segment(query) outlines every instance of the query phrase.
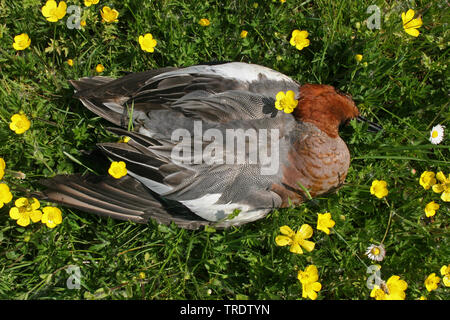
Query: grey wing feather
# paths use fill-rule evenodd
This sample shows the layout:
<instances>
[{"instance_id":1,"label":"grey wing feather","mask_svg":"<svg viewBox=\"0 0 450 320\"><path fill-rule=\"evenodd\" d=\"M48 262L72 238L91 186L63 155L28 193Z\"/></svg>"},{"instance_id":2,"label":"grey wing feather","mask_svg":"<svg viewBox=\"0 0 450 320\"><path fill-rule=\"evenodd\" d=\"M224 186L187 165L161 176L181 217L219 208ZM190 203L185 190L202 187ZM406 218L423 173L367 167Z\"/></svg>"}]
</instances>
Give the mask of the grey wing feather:
<instances>
[{"instance_id":1,"label":"grey wing feather","mask_svg":"<svg viewBox=\"0 0 450 320\"><path fill-rule=\"evenodd\" d=\"M180 163L173 160L173 150L177 143L173 141L172 134L177 129L184 129L195 142L194 131L195 120L201 120L203 124L202 133L211 128L224 135L228 129L254 130L278 130L279 159L287 159L286 155L290 145L289 133L296 124L292 116L277 111L274 107L274 98L277 92L291 90L298 94L298 83L275 71L260 66L236 63L215 66L198 66L181 69L169 68L130 74L117 80L105 77L90 77L71 82L76 90L75 96L90 110L120 127L108 129L118 134L131 136L129 144L117 143L98 144L102 151L114 160L125 160L130 175L120 184L108 177L101 182L94 182L77 177L54 178L43 183L49 188L45 196L50 200L67 204L80 209L121 219L144 222L150 217L164 223L172 221L185 228L194 228L211 223L191 212L185 206L183 215L172 214L162 203L198 199L207 194L220 194L217 204L240 203L254 209L269 209L281 205L281 198L270 190L271 184L280 182L281 174L280 170L268 175L261 175L261 163L226 163L200 164L190 161ZM131 115L134 127L133 133L125 131ZM232 226L234 222L219 222L218 227ZM201 140L201 150L205 151L209 144ZM244 149L243 153L248 158L249 152ZM111 196L119 201L110 201ZM136 196L141 196L142 200L136 200ZM128 190L131 196L127 201ZM263 210L258 217L265 215ZM252 221L243 219L242 223Z\"/></svg>"},{"instance_id":2,"label":"grey wing feather","mask_svg":"<svg viewBox=\"0 0 450 320\"><path fill-rule=\"evenodd\" d=\"M144 186L136 180L127 176L119 180L113 178L109 176L83 176L73 175L69 176L61 175L40 182L48 188L42 192L37 192L32 195L44 200L61 203L70 207L112 218L140 223L146 223L150 217L159 223L168 224L172 222L176 223L178 226L189 229L197 229L202 226L211 224L211 222L205 220L191 213L188 209L176 204L167 201L163 201L153 194Z\"/></svg>"}]
</instances>

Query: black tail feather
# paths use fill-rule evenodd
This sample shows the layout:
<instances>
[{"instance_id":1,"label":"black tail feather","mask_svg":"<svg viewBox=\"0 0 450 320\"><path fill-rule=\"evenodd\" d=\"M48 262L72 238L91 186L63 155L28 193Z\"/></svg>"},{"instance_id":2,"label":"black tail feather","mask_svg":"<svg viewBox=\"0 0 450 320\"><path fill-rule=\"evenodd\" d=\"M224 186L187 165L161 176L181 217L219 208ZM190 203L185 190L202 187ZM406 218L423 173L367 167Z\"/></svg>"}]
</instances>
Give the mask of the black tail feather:
<instances>
[{"instance_id":1,"label":"black tail feather","mask_svg":"<svg viewBox=\"0 0 450 320\"><path fill-rule=\"evenodd\" d=\"M57 203L84 211L111 218L140 223L147 223L150 217L159 223L168 224L173 222L179 226L188 229L197 229L202 226L212 224L192 213L187 208L160 198L136 180L128 176L118 179L108 176L97 176L62 175L49 179L39 182L48 188L42 192L36 192L31 195L39 199Z\"/></svg>"}]
</instances>

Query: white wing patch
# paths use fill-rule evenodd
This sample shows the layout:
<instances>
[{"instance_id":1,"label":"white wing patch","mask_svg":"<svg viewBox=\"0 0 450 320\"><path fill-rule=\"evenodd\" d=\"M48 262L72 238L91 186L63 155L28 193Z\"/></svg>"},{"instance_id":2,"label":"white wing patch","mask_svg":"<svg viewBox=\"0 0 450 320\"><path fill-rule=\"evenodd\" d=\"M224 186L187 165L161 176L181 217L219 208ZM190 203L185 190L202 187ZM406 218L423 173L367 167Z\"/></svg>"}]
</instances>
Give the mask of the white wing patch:
<instances>
[{"instance_id":1,"label":"white wing patch","mask_svg":"<svg viewBox=\"0 0 450 320\"><path fill-rule=\"evenodd\" d=\"M266 215L271 209L253 210L247 205L237 203L217 204L216 203L222 195L218 193L215 194L207 194L199 198L191 200L179 201L197 215L209 221L218 221L223 219L232 214L235 209L241 210L238 216L229 221L230 226L238 223L254 221Z\"/></svg>"},{"instance_id":2,"label":"white wing patch","mask_svg":"<svg viewBox=\"0 0 450 320\"><path fill-rule=\"evenodd\" d=\"M147 178L138 175L133 173L133 172L128 171L128 174L143 184L148 188L158 194L161 194L172 191L172 188L166 185L159 183Z\"/></svg>"},{"instance_id":3,"label":"white wing patch","mask_svg":"<svg viewBox=\"0 0 450 320\"><path fill-rule=\"evenodd\" d=\"M152 78L151 81L157 80L160 78L165 78L173 76L180 76L194 73L213 74L219 75L223 77L249 83L260 80L260 75L265 76L268 80L294 82L291 78L281 73L266 67L258 65L239 62L232 62L213 66L205 65L193 66L174 71L166 72Z\"/></svg>"}]
</instances>

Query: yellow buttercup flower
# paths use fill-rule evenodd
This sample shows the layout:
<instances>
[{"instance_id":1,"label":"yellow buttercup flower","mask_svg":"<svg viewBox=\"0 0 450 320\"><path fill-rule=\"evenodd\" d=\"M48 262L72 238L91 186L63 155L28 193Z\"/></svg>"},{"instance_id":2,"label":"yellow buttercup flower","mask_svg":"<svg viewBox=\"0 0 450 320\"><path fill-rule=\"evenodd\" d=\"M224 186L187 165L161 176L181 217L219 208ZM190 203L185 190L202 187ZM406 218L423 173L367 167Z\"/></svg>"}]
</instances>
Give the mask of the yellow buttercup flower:
<instances>
[{"instance_id":1,"label":"yellow buttercup flower","mask_svg":"<svg viewBox=\"0 0 450 320\"><path fill-rule=\"evenodd\" d=\"M436 185L435 173L430 171L424 171L421 175L419 181L420 185L426 190L430 189L435 183Z\"/></svg>"},{"instance_id":2,"label":"yellow buttercup flower","mask_svg":"<svg viewBox=\"0 0 450 320\"><path fill-rule=\"evenodd\" d=\"M314 249L315 243L311 241L305 240L312 236L313 232L312 227L307 224L303 224L296 234L289 226L284 226L280 227L280 232L284 235L278 235L275 240L276 244L279 246L283 246L290 245L290 251L294 253L303 254L302 247L309 252L310 252Z\"/></svg>"},{"instance_id":3,"label":"yellow buttercup flower","mask_svg":"<svg viewBox=\"0 0 450 320\"><path fill-rule=\"evenodd\" d=\"M382 283L381 288L378 286L376 284L369 295L377 300L404 300L406 296L405 291L408 287L407 283L403 280L401 280L399 276L394 275L390 277L386 283Z\"/></svg>"},{"instance_id":4,"label":"yellow buttercup flower","mask_svg":"<svg viewBox=\"0 0 450 320\"><path fill-rule=\"evenodd\" d=\"M247 37L248 33L248 31L244 30L242 30L240 34L240 37L244 39L245 38Z\"/></svg>"},{"instance_id":5,"label":"yellow buttercup flower","mask_svg":"<svg viewBox=\"0 0 450 320\"><path fill-rule=\"evenodd\" d=\"M42 213L39 209L40 205L39 201L35 198L26 198L22 197L15 201L15 207L10 209L9 214L12 219L17 220L17 224L24 227L30 225L30 219L32 222L36 222L41 221Z\"/></svg>"},{"instance_id":6,"label":"yellow buttercup flower","mask_svg":"<svg viewBox=\"0 0 450 320\"><path fill-rule=\"evenodd\" d=\"M118 20L119 13L118 11L107 6L104 6L100 11L103 21L108 23L117 22Z\"/></svg>"},{"instance_id":7,"label":"yellow buttercup flower","mask_svg":"<svg viewBox=\"0 0 450 320\"><path fill-rule=\"evenodd\" d=\"M73 66L74 63L72 59L68 59L67 62L67 63L69 66Z\"/></svg>"},{"instance_id":8,"label":"yellow buttercup flower","mask_svg":"<svg viewBox=\"0 0 450 320\"><path fill-rule=\"evenodd\" d=\"M84 0L84 3L86 7L88 7L94 4L98 4L99 0Z\"/></svg>"},{"instance_id":9,"label":"yellow buttercup flower","mask_svg":"<svg viewBox=\"0 0 450 320\"><path fill-rule=\"evenodd\" d=\"M11 192L10 191L9 187L5 184L4 183L0 183L0 208L4 207L3 206L11 201L13 197Z\"/></svg>"},{"instance_id":10,"label":"yellow buttercup flower","mask_svg":"<svg viewBox=\"0 0 450 320\"><path fill-rule=\"evenodd\" d=\"M309 298L313 300L317 299L317 292L321 290L321 285L318 281L318 268L314 265L310 265L303 271L299 270L297 276L298 280L302 283L302 298Z\"/></svg>"},{"instance_id":11,"label":"yellow buttercup flower","mask_svg":"<svg viewBox=\"0 0 450 320\"><path fill-rule=\"evenodd\" d=\"M210 25L210 21L208 19L204 18L203 18L201 19L200 19L198 23L202 26L205 27Z\"/></svg>"},{"instance_id":12,"label":"yellow buttercup flower","mask_svg":"<svg viewBox=\"0 0 450 320\"><path fill-rule=\"evenodd\" d=\"M104 71L105 68L104 67L102 64L98 64L96 67L96 72L100 73Z\"/></svg>"},{"instance_id":13,"label":"yellow buttercup flower","mask_svg":"<svg viewBox=\"0 0 450 320\"><path fill-rule=\"evenodd\" d=\"M121 143L128 143L131 139L131 138L127 136L124 136L122 137L116 142Z\"/></svg>"},{"instance_id":14,"label":"yellow buttercup flower","mask_svg":"<svg viewBox=\"0 0 450 320\"><path fill-rule=\"evenodd\" d=\"M387 291L388 289L388 294L387 299L390 300L404 300L406 296L405 292L404 292L407 288L408 286L406 282L407 281L401 280L399 276L394 275L389 278L386 283Z\"/></svg>"},{"instance_id":15,"label":"yellow buttercup flower","mask_svg":"<svg viewBox=\"0 0 450 320\"><path fill-rule=\"evenodd\" d=\"M41 222L45 224L46 224L47 227L52 228L57 227L55 226L62 223L62 213L60 209L56 207L52 207L48 206L42 209L43 215L42 213Z\"/></svg>"},{"instance_id":16,"label":"yellow buttercup flower","mask_svg":"<svg viewBox=\"0 0 450 320\"><path fill-rule=\"evenodd\" d=\"M442 279L443 283L446 287L449 287L450 285L450 263L449 265L445 265L441 267L440 272L443 277Z\"/></svg>"},{"instance_id":17,"label":"yellow buttercup flower","mask_svg":"<svg viewBox=\"0 0 450 320\"><path fill-rule=\"evenodd\" d=\"M52 0L48 0L45 5L41 8L41 11L43 15L48 21L52 22L56 22L61 19L66 15L67 5L64 1L62 1L57 5L56 1Z\"/></svg>"},{"instance_id":18,"label":"yellow buttercup flower","mask_svg":"<svg viewBox=\"0 0 450 320\"><path fill-rule=\"evenodd\" d=\"M87 26L86 25L86 21L85 20L81 20L80 22L80 26L83 27Z\"/></svg>"},{"instance_id":19,"label":"yellow buttercup flower","mask_svg":"<svg viewBox=\"0 0 450 320\"><path fill-rule=\"evenodd\" d=\"M309 46L311 40L307 39L308 35L308 32L304 30L301 31L296 29L292 33L291 40L290 38L290 43L291 45L296 47L299 50L301 50L306 47Z\"/></svg>"},{"instance_id":20,"label":"yellow buttercup flower","mask_svg":"<svg viewBox=\"0 0 450 320\"><path fill-rule=\"evenodd\" d=\"M427 278L424 283L427 290L430 292L433 290L436 290L440 281L440 277L436 276L436 274L435 273L431 273Z\"/></svg>"},{"instance_id":21,"label":"yellow buttercup flower","mask_svg":"<svg viewBox=\"0 0 450 320\"><path fill-rule=\"evenodd\" d=\"M148 52L154 52L154 48L157 44L157 42L153 37L151 33L148 33L143 36L139 36L139 38L138 40L142 50Z\"/></svg>"},{"instance_id":22,"label":"yellow buttercup flower","mask_svg":"<svg viewBox=\"0 0 450 320\"><path fill-rule=\"evenodd\" d=\"M427 217L431 217L435 215L436 211L437 210L438 210L440 206L436 203L433 200L426 205L424 210L426 214Z\"/></svg>"},{"instance_id":23,"label":"yellow buttercup flower","mask_svg":"<svg viewBox=\"0 0 450 320\"><path fill-rule=\"evenodd\" d=\"M298 104L298 100L295 100L295 93L290 90L285 93L282 91L278 92L276 96L275 107L275 108L279 110L283 110L286 113L292 113L295 108L296 108Z\"/></svg>"},{"instance_id":24,"label":"yellow buttercup flower","mask_svg":"<svg viewBox=\"0 0 450 320\"><path fill-rule=\"evenodd\" d=\"M9 125L10 129L16 133L17 134L22 134L30 128L31 124L31 123L28 119L25 114L21 113L17 114L14 114L11 118L11 122Z\"/></svg>"},{"instance_id":25,"label":"yellow buttercup flower","mask_svg":"<svg viewBox=\"0 0 450 320\"><path fill-rule=\"evenodd\" d=\"M375 285L371 291L370 296L371 297L376 299L377 300L387 300L386 297L386 292L377 285Z\"/></svg>"},{"instance_id":26,"label":"yellow buttercup flower","mask_svg":"<svg viewBox=\"0 0 450 320\"><path fill-rule=\"evenodd\" d=\"M441 199L445 202L450 202L450 174L447 178L442 171L441 171L436 174L437 181L438 180L441 182L432 186L432 190L436 193L442 193L441 195Z\"/></svg>"},{"instance_id":27,"label":"yellow buttercup flower","mask_svg":"<svg viewBox=\"0 0 450 320\"><path fill-rule=\"evenodd\" d=\"M0 157L0 181L3 177L5 172L6 164L3 158Z\"/></svg>"},{"instance_id":28,"label":"yellow buttercup flower","mask_svg":"<svg viewBox=\"0 0 450 320\"><path fill-rule=\"evenodd\" d=\"M355 59L357 62L361 62L363 58L363 55L359 54L357 54L355 55Z\"/></svg>"},{"instance_id":29,"label":"yellow buttercup flower","mask_svg":"<svg viewBox=\"0 0 450 320\"><path fill-rule=\"evenodd\" d=\"M388 192L387 185L386 181L380 180L374 180L372 183L370 190L371 194L375 195L376 197L380 199L388 195Z\"/></svg>"},{"instance_id":30,"label":"yellow buttercup flower","mask_svg":"<svg viewBox=\"0 0 450 320\"><path fill-rule=\"evenodd\" d=\"M23 50L30 46L31 43L31 39L29 37L26 33L22 33L22 34L15 36L14 39L13 48L18 51Z\"/></svg>"},{"instance_id":31,"label":"yellow buttercup flower","mask_svg":"<svg viewBox=\"0 0 450 320\"><path fill-rule=\"evenodd\" d=\"M114 161L113 161L108 171L108 173L112 176L117 179L119 179L127 174L127 171L125 162L121 161L118 162Z\"/></svg>"},{"instance_id":32,"label":"yellow buttercup flower","mask_svg":"<svg viewBox=\"0 0 450 320\"><path fill-rule=\"evenodd\" d=\"M331 228L335 225L335 221L331 219L331 214L327 212L327 213L322 214L318 214L317 225L317 229L322 231L326 233L326 234L330 234L330 232L329 228Z\"/></svg>"},{"instance_id":33,"label":"yellow buttercup flower","mask_svg":"<svg viewBox=\"0 0 450 320\"><path fill-rule=\"evenodd\" d=\"M405 32L412 36L417 37L418 37L420 33L417 29L421 27L423 23L421 17L414 19L415 14L414 10L410 9L406 12L402 12L401 16L403 24L403 29L404 27Z\"/></svg>"}]
</instances>

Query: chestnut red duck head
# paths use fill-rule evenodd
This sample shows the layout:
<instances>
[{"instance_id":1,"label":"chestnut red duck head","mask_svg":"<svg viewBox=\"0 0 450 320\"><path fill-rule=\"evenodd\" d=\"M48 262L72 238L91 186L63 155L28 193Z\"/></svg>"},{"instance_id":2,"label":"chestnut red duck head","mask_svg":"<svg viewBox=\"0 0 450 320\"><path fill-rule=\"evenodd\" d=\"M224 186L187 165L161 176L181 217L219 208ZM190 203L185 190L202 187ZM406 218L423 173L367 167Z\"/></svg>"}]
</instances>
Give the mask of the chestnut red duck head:
<instances>
[{"instance_id":1,"label":"chestnut red duck head","mask_svg":"<svg viewBox=\"0 0 450 320\"><path fill-rule=\"evenodd\" d=\"M305 84L300 87L300 95L298 107L294 109L294 117L300 121L311 123L330 136L334 138L338 136L339 127L358 117L359 112L354 102L349 95L338 93L333 86L316 84Z\"/></svg>"}]
</instances>

